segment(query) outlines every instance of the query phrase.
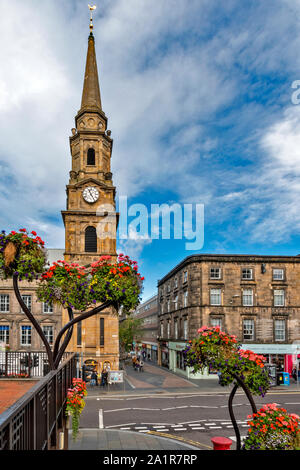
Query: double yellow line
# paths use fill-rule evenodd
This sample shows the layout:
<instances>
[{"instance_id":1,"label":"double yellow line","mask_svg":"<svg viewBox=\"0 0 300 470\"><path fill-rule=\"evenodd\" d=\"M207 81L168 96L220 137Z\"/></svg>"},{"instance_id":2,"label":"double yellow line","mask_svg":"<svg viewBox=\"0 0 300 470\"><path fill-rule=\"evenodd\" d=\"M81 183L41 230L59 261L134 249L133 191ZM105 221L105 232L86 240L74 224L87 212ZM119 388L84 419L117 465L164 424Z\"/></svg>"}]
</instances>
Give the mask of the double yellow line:
<instances>
[{"instance_id":1,"label":"double yellow line","mask_svg":"<svg viewBox=\"0 0 300 470\"><path fill-rule=\"evenodd\" d=\"M199 443L199 442L183 438L179 436L169 435L171 434L162 433L155 431L150 431L146 434L150 434L163 437L170 439L171 439L184 442L197 447L201 446L211 450L214 448L205 444Z\"/></svg>"}]
</instances>

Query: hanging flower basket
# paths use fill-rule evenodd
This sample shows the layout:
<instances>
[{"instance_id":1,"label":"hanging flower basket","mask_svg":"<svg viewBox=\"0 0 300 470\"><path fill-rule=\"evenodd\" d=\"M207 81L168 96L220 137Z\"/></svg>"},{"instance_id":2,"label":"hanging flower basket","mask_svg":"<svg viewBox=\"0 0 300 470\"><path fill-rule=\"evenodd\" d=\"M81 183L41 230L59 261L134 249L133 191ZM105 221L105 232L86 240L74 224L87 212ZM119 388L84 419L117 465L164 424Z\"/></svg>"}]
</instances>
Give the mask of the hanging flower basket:
<instances>
[{"instance_id":1,"label":"hanging flower basket","mask_svg":"<svg viewBox=\"0 0 300 470\"><path fill-rule=\"evenodd\" d=\"M110 256L103 256L88 269L76 263L70 264L64 261L60 260L56 262L45 272L41 275L41 283L37 291L37 295L40 301L51 303L59 303L65 307L69 307L73 309L83 311L90 307L100 303L110 301L115 305L117 309L122 306L127 313L136 308L140 300L143 279L138 272L137 263L128 257L123 255L119 255L115 263Z\"/></svg>"},{"instance_id":2,"label":"hanging flower basket","mask_svg":"<svg viewBox=\"0 0 300 470\"><path fill-rule=\"evenodd\" d=\"M298 415L288 413L286 409L278 407L276 404L265 404L258 412L248 416L248 434L243 444L243 449L248 450L294 450L300 448L300 444L299 440L300 436L300 419Z\"/></svg>"},{"instance_id":3,"label":"hanging flower basket","mask_svg":"<svg viewBox=\"0 0 300 470\"><path fill-rule=\"evenodd\" d=\"M83 398L87 395L86 387L86 383L79 379L73 378L72 383L72 388L68 389L66 408L65 412L67 416L71 416L72 424L72 436L75 441L78 434L79 428L80 416L85 406L85 402Z\"/></svg>"},{"instance_id":4,"label":"hanging flower basket","mask_svg":"<svg viewBox=\"0 0 300 470\"><path fill-rule=\"evenodd\" d=\"M46 251L44 247L44 241L33 231L29 234L25 228L18 231L20 232L12 231L7 235L4 230L0 235L0 278L4 279L11 278L15 272L18 276L20 280L24 279L31 281L38 278L39 274L43 272L46 262Z\"/></svg>"},{"instance_id":5,"label":"hanging flower basket","mask_svg":"<svg viewBox=\"0 0 300 470\"><path fill-rule=\"evenodd\" d=\"M205 326L198 330L199 337L191 341L185 352L186 360L186 364L193 369L194 372L201 371L208 367L219 371L221 375L220 378L220 384L224 386L228 385L235 381L237 377L245 383L245 384L254 395L259 395L264 396L270 386L270 382L268 373L264 367L263 357L252 352L240 349L240 345L237 341L235 336L227 334L221 331L219 327L209 327Z\"/></svg>"},{"instance_id":6,"label":"hanging flower basket","mask_svg":"<svg viewBox=\"0 0 300 470\"><path fill-rule=\"evenodd\" d=\"M50 304L57 303L65 307L69 307L76 310L83 311L90 305L88 272L87 274L84 267L76 263L72 263L70 264L62 260L58 260L45 272L41 276L41 281L37 291L37 296L39 300Z\"/></svg>"},{"instance_id":7,"label":"hanging flower basket","mask_svg":"<svg viewBox=\"0 0 300 470\"><path fill-rule=\"evenodd\" d=\"M132 260L127 256L120 254L116 262L112 262L112 259L108 256L103 256L96 262L91 265L92 269L91 273L92 277L90 284L90 294L93 303L104 302L110 299L116 306L118 310L122 305L124 313L128 313L136 308L140 301L140 295L142 290L143 278L138 271L137 262Z\"/></svg>"}]
</instances>

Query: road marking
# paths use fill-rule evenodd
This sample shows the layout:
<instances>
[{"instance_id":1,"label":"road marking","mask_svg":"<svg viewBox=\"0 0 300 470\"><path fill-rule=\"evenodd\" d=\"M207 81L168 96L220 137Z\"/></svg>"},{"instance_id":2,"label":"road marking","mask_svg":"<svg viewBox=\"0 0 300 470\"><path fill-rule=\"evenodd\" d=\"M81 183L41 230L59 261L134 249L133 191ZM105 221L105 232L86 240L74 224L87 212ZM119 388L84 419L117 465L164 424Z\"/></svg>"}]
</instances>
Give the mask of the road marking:
<instances>
[{"instance_id":1,"label":"road marking","mask_svg":"<svg viewBox=\"0 0 300 470\"><path fill-rule=\"evenodd\" d=\"M204 430L207 428L201 427L194 427L190 429L194 430Z\"/></svg>"},{"instance_id":2,"label":"road marking","mask_svg":"<svg viewBox=\"0 0 300 470\"><path fill-rule=\"evenodd\" d=\"M133 426L137 423L123 423L125 424L121 424L115 425L105 426L105 428L113 428L123 426Z\"/></svg>"},{"instance_id":3,"label":"road marking","mask_svg":"<svg viewBox=\"0 0 300 470\"><path fill-rule=\"evenodd\" d=\"M103 429L104 426L103 421L103 410L101 409L99 409L99 429Z\"/></svg>"},{"instance_id":4,"label":"road marking","mask_svg":"<svg viewBox=\"0 0 300 470\"><path fill-rule=\"evenodd\" d=\"M187 431L187 428L175 428L172 430L177 431Z\"/></svg>"},{"instance_id":5,"label":"road marking","mask_svg":"<svg viewBox=\"0 0 300 470\"><path fill-rule=\"evenodd\" d=\"M157 408L138 408L134 407L130 409L134 410L138 410L149 411L161 411L161 409ZM127 408L129 409L131 408Z\"/></svg>"},{"instance_id":6,"label":"road marking","mask_svg":"<svg viewBox=\"0 0 300 470\"><path fill-rule=\"evenodd\" d=\"M131 410L131 408L121 408L121 409L105 410L103 411L106 413L114 412L125 411Z\"/></svg>"},{"instance_id":7,"label":"road marking","mask_svg":"<svg viewBox=\"0 0 300 470\"><path fill-rule=\"evenodd\" d=\"M125 379L130 386L134 389L136 389L136 387L131 383L129 379L125 376Z\"/></svg>"},{"instance_id":8,"label":"road marking","mask_svg":"<svg viewBox=\"0 0 300 470\"><path fill-rule=\"evenodd\" d=\"M186 425L184 424L194 423L198 423L206 421L207 420L193 420L195 421L190 421L178 423L179 424Z\"/></svg>"},{"instance_id":9,"label":"road marking","mask_svg":"<svg viewBox=\"0 0 300 470\"><path fill-rule=\"evenodd\" d=\"M183 438L180 436L175 436L154 431L151 431L147 434L158 435L162 437L166 437L166 438L175 440L190 444L197 447L201 446L207 448L211 450L213 449L212 447L201 443L196 441L190 440Z\"/></svg>"}]
</instances>

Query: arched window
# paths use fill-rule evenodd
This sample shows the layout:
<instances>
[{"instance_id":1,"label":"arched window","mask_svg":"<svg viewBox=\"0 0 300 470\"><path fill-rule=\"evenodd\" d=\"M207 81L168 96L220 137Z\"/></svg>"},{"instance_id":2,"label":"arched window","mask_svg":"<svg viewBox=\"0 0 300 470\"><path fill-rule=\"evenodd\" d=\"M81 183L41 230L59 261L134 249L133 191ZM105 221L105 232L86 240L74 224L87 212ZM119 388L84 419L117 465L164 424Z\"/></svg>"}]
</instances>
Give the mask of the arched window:
<instances>
[{"instance_id":1,"label":"arched window","mask_svg":"<svg viewBox=\"0 0 300 470\"><path fill-rule=\"evenodd\" d=\"M95 163L95 150L93 148L89 148L88 150L87 157L87 165L93 165L94 167Z\"/></svg>"},{"instance_id":2,"label":"arched window","mask_svg":"<svg viewBox=\"0 0 300 470\"><path fill-rule=\"evenodd\" d=\"M86 228L85 233L85 252L91 252L96 253L97 251L97 237L96 228L91 226L90 226Z\"/></svg>"}]
</instances>

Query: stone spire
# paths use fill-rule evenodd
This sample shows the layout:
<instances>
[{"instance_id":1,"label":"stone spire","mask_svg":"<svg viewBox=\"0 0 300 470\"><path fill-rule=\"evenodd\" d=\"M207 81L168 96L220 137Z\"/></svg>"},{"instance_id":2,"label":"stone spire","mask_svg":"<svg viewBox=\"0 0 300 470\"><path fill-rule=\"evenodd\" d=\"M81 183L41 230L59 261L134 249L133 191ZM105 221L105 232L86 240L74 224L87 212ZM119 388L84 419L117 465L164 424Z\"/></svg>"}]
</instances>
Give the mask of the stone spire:
<instances>
[{"instance_id":1,"label":"stone spire","mask_svg":"<svg viewBox=\"0 0 300 470\"><path fill-rule=\"evenodd\" d=\"M97 63L96 59L95 46L95 42L94 37L92 32L91 32L88 39L88 47L85 72L83 90L82 96L81 107L79 112L80 114L85 111L91 111L102 112L102 108L98 75Z\"/></svg>"}]
</instances>

